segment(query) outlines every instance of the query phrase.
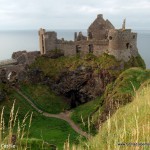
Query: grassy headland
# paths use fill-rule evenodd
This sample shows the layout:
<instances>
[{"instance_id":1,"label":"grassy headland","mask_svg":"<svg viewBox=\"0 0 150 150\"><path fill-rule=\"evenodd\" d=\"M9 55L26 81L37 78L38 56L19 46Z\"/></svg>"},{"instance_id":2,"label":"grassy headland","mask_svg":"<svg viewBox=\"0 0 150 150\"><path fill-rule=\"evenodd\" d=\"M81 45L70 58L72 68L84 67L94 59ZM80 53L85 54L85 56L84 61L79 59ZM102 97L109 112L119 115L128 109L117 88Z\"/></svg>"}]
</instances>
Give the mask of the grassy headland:
<instances>
[{"instance_id":1,"label":"grassy headland","mask_svg":"<svg viewBox=\"0 0 150 150\"><path fill-rule=\"evenodd\" d=\"M127 63L125 63L118 61L112 56L105 54L99 57L96 57L91 54L89 54L82 58L78 56L70 57L60 57L56 59L52 59L47 57L38 57L34 63L30 67L31 69L35 68L39 68L43 72L44 76L50 77L53 80L57 80L63 72L74 71L83 65L86 69L89 67L93 69L93 75L95 76L99 74L100 70L106 70L117 80L113 81L107 85L105 90L101 97L97 97L96 99L77 107L72 110L72 116L71 116L75 123L79 124L85 131L93 132L91 127L97 123L98 123L101 114L112 107L112 109L116 107L114 104L124 105L132 101L132 99L135 95L135 90L137 90L143 82L149 79L150 73L149 71L143 70L145 68L145 64L140 56L133 58ZM2 84L1 89L5 90L8 93L5 101L0 101L0 110L5 105L5 114L4 116L7 123L9 119L10 110L12 106L14 100L16 100L15 111L19 108L19 120L23 119L25 114L29 111L29 113L33 112L33 118L29 136L31 140L34 138L38 140L41 139L51 144L57 145L58 149L62 149L64 143L70 134L70 144L78 142L77 138L79 135L64 121L58 119L50 118L43 117L40 113L36 112L25 99L13 90L7 86ZM33 101L38 107L44 111L52 113L59 113L69 108L69 106L67 102L63 100L61 96L56 96L46 85L38 84L40 83L34 84L29 83L27 84L22 84L21 89L25 95ZM139 68L127 69L131 67L141 67ZM91 145L90 144L94 145L94 143L90 142L87 144ZM105 146L101 147L105 149ZM110 139L111 144L111 138L109 135Z\"/></svg>"}]
</instances>

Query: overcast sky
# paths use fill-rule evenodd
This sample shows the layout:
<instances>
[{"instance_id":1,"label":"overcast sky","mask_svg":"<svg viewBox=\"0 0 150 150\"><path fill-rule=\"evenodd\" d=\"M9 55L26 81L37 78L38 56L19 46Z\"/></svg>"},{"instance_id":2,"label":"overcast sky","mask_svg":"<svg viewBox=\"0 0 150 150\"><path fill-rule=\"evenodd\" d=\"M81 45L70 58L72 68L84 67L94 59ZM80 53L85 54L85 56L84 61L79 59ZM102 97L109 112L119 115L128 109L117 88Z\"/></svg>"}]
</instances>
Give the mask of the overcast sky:
<instances>
[{"instance_id":1,"label":"overcast sky","mask_svg":"<svg viewBox=\"0 0 150 150\"><path fill-rule=\"evenodd\" d=\"M134 29L150 29L150 0L0 0L0 30L15 29L38 29L41 27L48 29L87 29L91 22L96 18L97 14L103 14L105 19L109 19L115 27L119 28L122 24L123 19L126 18L127 22L127 27Z\"/></svg>"}]
</instances>

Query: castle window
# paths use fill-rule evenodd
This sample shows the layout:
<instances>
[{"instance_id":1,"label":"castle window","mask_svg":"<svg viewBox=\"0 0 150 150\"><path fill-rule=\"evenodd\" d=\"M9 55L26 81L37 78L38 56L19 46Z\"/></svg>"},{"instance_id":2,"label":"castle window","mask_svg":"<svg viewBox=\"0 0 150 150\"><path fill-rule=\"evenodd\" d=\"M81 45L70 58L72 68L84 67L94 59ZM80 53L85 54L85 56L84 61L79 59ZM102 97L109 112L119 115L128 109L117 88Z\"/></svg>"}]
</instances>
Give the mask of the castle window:
<instances>
[{"instance_id":1,"label":"castle window","mask_svg":"<svg viewBox=\"0 0 150 150\"><path fill-rule=\"evenodd\" d=\"M88 35L89 39L92 39L93 37L91 32L89 32Z\"/></svg>"},{"instance_id":2,"label":"castle window","mask_svg":"<svg viewBox=\"0 0 150 150\"><path fill-rule=\"evenodd\" d=\"M133 35L133 39L135 39L135 35Z\"/></svg>"},{"instance_id":3,"label":"castle window","mask_svg":"<svg viewBox=\"0 0 150 150\"><path fill-rule=\"evenodd\" d=\"M89 47L89 53L93 53L93 44L90 44Z\"/></svg>"},{"instance_id":4,"label":"castle window","mask_svg":"<svg viewBox=\"0 0 150 150\"><path fill-rule=\"evenodd\" d=\"M126 43L126 48L128 49L130 45L129 43Z\"/></svg>"},{"instance_id":5,"label":"castle window","mask_svg":"<svg viewBox=\"0 0 150 150\"><path fill-rule=\"evenodd\" d=\"M109 40L112 40L112 36L109 36Z\"/></svg>"},{"instance_id":6,"label":"castle window","mask_svg":"<svg viewBox=\"0 0 150 150\"><path fill-rule=\"evenodd\" d=\"M78 44L76 47L76 52L77 54L81 52L81 48Z\"/></svg>"}]
</instances>

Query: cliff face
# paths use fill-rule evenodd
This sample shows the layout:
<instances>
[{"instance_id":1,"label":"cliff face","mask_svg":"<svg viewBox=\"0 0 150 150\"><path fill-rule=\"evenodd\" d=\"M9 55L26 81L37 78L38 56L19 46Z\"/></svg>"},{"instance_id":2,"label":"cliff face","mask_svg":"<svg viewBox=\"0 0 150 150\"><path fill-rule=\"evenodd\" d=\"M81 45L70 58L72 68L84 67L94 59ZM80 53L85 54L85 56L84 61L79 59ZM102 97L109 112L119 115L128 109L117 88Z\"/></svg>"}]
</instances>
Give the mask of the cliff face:
<instances>
[{"instance_id":1,"label":"cliff face","mask_svg":"<svg viewBox=\"0 0 150 150\"><path fill-rule=\"evenodd\" d=\"M100 70L99 73L94 73L94 69L82 66L80 66L80 67L73 71L63 72L58 78L55 82L56 83L52 84L51 88L58 93L63 95L71 99L71 107L75 107L90 100L94 99L98 96L101 96L107 84L111 82L116 78L111 75L110 75L108 71L104 70Z\"/></svg>"},{"instance_id":2,"label":"cliff face","mask_svg":"<svg viewBox=\"0 0 150 150\"><path fill-rule=\"evenodd\" d=\"M81 66L79 67L73 71L69 71L67 70L61 73L60 74L55 80L47 76L44 76L44 74L41 70L37 69L30 70L29 74L29 79L32 83L36 84L36 83L40 82L49 86L56 93L60 95L62 95L70 99L71 101L70 105L71 105L72 108L95 98L98 96L101 96L104 91L107 84L115 80L115 77L112 75L106 70L99 70L98 74L93 71L95 70L90 67L87 67Z\"/></svg>"},{"instance_id":3,"label":"cliff face","mask_svg":"<svg viewBox=\"0 0 150 150\"><path fill-rule=\"evenodd\" d=\"M71 100L70 107L75 107L81 104L96 98L97 96L101 96L104 92L107 85L115 80L122 71L128 68L133 67L145 67L143 62L140 56L132 59L127 63L121 61L117 61L114 56L111 56L107 54L103 54L103 55L99 57L89 54L83 57L76 56L72 57L64 57L59 51L57 52L50 53L46 55L38 57L38 52L31 52L27 53L26 51L22 51L13 53L12 58L17 59L19 64L14 67L16 68L20 68L19 66L20 64L24 66L23 70L18 71L17 75L13 81L14 82L20 81L24 81L31 82L35 84L40 83L48 85L56 94L62 95ZM6 82L7 78L2 71L0 74L1 75L0 82ZM20 59L24 57L26 59ZM34 56L32 59L32 54Z\"/></svg>"}]
</instances>

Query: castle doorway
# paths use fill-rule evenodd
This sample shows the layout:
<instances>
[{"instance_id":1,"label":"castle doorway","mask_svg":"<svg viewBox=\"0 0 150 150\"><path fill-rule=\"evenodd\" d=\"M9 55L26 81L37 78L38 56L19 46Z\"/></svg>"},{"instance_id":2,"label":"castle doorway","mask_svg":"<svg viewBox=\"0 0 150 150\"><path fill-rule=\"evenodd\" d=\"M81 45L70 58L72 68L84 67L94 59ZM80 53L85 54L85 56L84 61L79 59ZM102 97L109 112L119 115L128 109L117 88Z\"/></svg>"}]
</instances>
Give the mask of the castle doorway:
<instances>
[{"instance_id":1,"label":"castle doorway","mask_svg":"<svg viewBox=\"0 0 150 150\"><path fill-rule=\"evenodd\" d=\"M93 44L89 44L89 53L93 53Z\"/></svg>"}]
</instances>

